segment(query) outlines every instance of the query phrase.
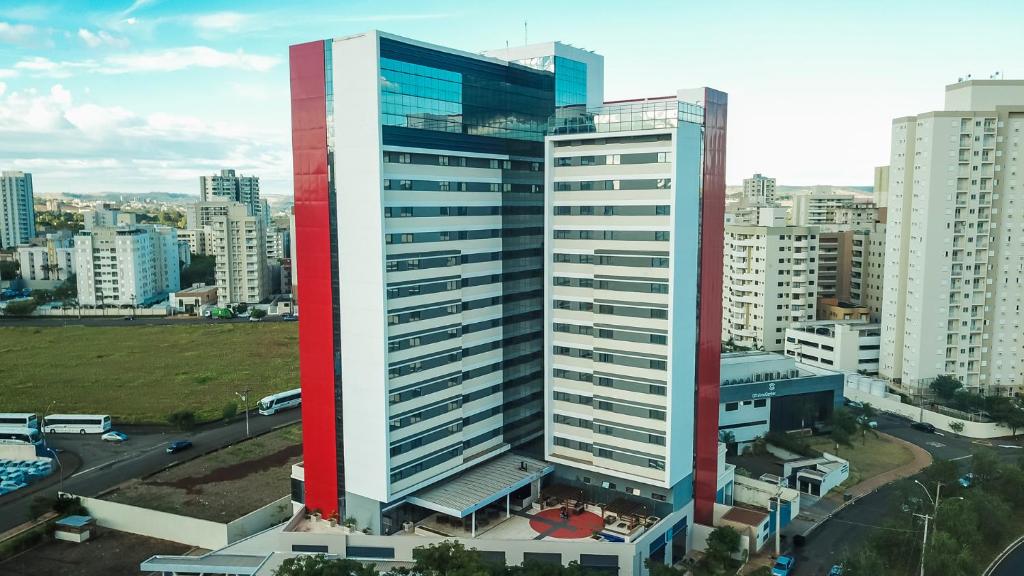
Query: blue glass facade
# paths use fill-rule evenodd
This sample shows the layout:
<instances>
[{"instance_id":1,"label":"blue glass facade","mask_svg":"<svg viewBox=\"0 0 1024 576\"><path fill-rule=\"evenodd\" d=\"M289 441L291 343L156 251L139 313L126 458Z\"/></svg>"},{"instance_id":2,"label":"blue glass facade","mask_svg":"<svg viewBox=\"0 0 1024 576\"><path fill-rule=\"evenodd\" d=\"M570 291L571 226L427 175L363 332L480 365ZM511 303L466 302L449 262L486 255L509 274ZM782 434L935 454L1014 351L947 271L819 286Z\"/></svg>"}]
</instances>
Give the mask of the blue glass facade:
<instances>
[{"instance_id":1,"label":"blue glass facade","mask_svg":"<svg viewBox=\"0 0 1024 576\"><path fill-rule=\"evenodd\" d=\"M582 62L559 56L554 56L555 86L555 103L557 107L585 105L587 97L587 65Z\"/></svg>"}]
</instances>

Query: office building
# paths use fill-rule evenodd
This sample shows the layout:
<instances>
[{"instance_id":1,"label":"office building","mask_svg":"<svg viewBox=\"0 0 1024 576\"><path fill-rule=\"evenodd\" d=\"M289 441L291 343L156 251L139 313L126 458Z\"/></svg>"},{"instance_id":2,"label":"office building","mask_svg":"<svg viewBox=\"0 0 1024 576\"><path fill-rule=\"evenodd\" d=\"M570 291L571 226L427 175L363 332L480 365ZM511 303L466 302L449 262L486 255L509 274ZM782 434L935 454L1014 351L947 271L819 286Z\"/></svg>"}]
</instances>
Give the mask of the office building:
<instances>
[{"instance_id":1,"label":"office building","mask_svg":"<svg viewBox=\"0 0 1024 576\"><path fill-rule=\"evenodd\" d=\"M767 177L760 174L755 174L750 178L744 179L743 184L743 193L740 201L742 205L755 207L776 205L775 191L776 185L776 179Z\"/></svg>"},{"instance_id":2,"label":"office building","mask_svg":"<svg viewBox=\"0 0 1024 576\"><path fill-rule=\"evenodd\" d=\"M28 244L36 235L32 174L18 171L2 171L0 175L0 249L10 249L20 245Z\"/></svg>"},{"instance_id":3,"label":"office building","mask_svg":"<svg viewBox=\"0 0 1024 576\"><path fill-rule=\"evenodd\" d=\"M862 320L825 320L797 323L786 330L785 354L796 359L798 362L827 369L871 375L877 375L879 366L881 325Z\"/></svg>"},{"instance_id":4,"label":"office building","mask_svg":"<svg viewBox=\"0 0 1024 576\"><path fill-rule=\"evenodd\" d=\"M717 382L718 357L694 356L698 339L719 338L720 288L712 271L720 266L720 231L725 198L700 185L701 175L718 177L712 156L701 156L706 111L693 102L715 103L722 93L704 89L678 92L674 97L615 102L554 123L552 136L547 137L545 199L545 365L545 459L560 465L555 476L588 478L591 484L632 486L633 494L647 498L646 505L664 515L691 507L690 488L709 454L693 454L702 441L694 436L695 398ZM614 490L595 488L600 498L610 500L618 497ZM698 420L696 434L706 433ZM713 402L701 412L715 411ZM702 496L698 478L697 499Z\"/></svg>"},{"instance_id":5,"label":"office building","mask_svg":"<svg viewBox=\"0 0 1024 576\"><path fill-rule=\"evenodd\" d=\"M769 351L781 351L784 347L784 331L791 323L815 319L818 290L818 232L816 227L727 225L725 231L724 268L723 275L722 340L738 346Z\"/></svg>"},{"instance_id":6,"label":"office building","mask_svg":"<svg viewBox=\"0 0 1024 576\"><path fill-rule=\"evenodd\" d=\"M216 210L211 210L208 217L207 249L215 258L215 278L218 291L218 300L221 304L260 303L269 296L269 281L262 216L252 215L249 206L237 202L217 203ZM199 213L204 214L203 206L214 203L199 203Z\"/></svg>"},{"instance_id":7,"label":"office building","mask_svg":"<svg viewBox=\"0 0 1024 576\"><path fill-rule=\"evenodd\" d=\"M926 387L936 375L950 374L961 380L967 390L1004 396L1021 390L1024 373L1024 285L1020 281L1024 264L1024 204L1021 199L1024 156L1020 151L1024 123L1024 80L970 80L946 87L945 109L893 120L887 209L885 274L882 319L881 375L890 379L893 387L910 394Z\"/></svg>"},{"instance_id":8,"label":"office building","mask_svg":"<svg viewBox=\"0 0 1024 576\"><path fill-rule=\"evenodd\" d=\"M227 169L220 171L220 175L200 176L200 200L204 202L225 201L239 202L248 206L252 214L260 214L263 204L260 197L259 178L254 176L248 176L236 175L235 170Z\"/></svg>"},{"instance_id":9,"label":"office building","mask_svg":"<svg viewBox=\"0 0 1024 576\"><path fill-rule=\"evenodd\" d=\"M792 196L790 223L797 226L819 226L837 223L837 210L855 205L855 195L846 193L836 193L828 186L820 186L813 189L795 192Z\"/></svg>"},{"instance_id":10,"label":"office building","mask_svg":"<svg viewBox=\"0 0 1024 576\"><path fill-rule=\"evenodd\" d=\"M170 227L138 225L128 225L116 227L104 227L85 230L75 237L74 253L79 303L83 306L96 307L119 306L138 306L167 298L168 293L178 290L180 282L179 251L176 230Z\"/></svg>"}]
</instances>

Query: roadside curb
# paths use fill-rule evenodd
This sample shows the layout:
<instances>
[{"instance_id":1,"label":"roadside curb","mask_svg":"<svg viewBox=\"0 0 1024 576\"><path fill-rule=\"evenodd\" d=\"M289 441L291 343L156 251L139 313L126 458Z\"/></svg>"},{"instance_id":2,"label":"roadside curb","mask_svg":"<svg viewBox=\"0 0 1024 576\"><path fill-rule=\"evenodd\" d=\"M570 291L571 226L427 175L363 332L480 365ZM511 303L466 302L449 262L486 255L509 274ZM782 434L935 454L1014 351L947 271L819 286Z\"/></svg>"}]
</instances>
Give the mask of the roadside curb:
<instances>
[{"instance_id":1,"label":"roadside curb","mask_svg":"<svg viewBox=\"0 0 1024 576\"><path fill-rule=\"evenodd\" d=\"M1014 541L997 556L988 566L982 574L982 576L990 576L995 568L1008 556L1024 543L1024 536L1021 536Z\"/></svg>"}]
</instances>

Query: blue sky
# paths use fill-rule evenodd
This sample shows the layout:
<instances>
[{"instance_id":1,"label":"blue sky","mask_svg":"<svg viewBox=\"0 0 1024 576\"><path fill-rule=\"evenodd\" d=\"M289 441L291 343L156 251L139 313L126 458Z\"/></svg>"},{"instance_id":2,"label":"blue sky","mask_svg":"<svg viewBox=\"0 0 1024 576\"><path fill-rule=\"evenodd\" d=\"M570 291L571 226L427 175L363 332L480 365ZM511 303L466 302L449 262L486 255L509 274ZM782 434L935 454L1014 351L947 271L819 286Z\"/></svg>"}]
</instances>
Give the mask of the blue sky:
<instances>
[{"instance_id":1,"label":"blue sky","mask_svg":"<svg viewBox=\"0 0 1024 576\"><path fill-rule=\"evenodd\" d=\"M243 2L172 0L0 0L0 168L33 171L37 192L150 191L197 192L198 176L227 166L260 176L266 193L286 194L291 192L287 45L375 28L474 52L524 42L523 20L528 21L528 41L561 40L605 55L607 99L667 94L678 88L708 85L730 92L728 182L734 184L755 171L778 177L780 184L870 184L873 166L887 162L891 118L942 108L943 86L969 73L981 79L998 70L1008 78L1024 77L1019 25L1024 19L1024 3L996 0L981 5L935 0L928 2L731 1L695 2L647 0L639 3L518 0L514 2L261 0Z\"/></svg>"}]
</instances>

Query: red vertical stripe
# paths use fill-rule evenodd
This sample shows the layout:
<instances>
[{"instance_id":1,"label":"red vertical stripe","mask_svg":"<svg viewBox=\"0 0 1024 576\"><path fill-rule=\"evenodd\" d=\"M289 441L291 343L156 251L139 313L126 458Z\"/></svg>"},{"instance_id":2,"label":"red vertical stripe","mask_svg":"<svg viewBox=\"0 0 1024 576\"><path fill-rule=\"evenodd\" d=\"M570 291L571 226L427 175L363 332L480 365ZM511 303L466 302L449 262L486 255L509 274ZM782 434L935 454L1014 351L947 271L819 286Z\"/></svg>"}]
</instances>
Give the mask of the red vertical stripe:
<instances>
[{"instance_id":1,"label":"red vertical stripe","mask_svg":"<svg viewBox=\"0 0 1024 576\"><path fill-rule=\"evenodd\" d=\"M330 245L325 64L323 40L290 46L290 69L295 229L298 289L300 366L306 500L307 509L322 511L325 516L338 512L337 441L335 422L335 388L334 357L336 344L333 339L333 298Z\"/></svg>"},{"instance_id":2,"label":"red vertical stripe","mask_svg":"<svg viewBox=\"0 0 1024 576\"><path fill-rule=\"evenodd\" d=\"M714 504L717 490L718 428L720 374L724 224L727 105L727 94L706 88L704 97L705 119L703 172L703 185L701 202L700 277L697 376L697 414L695 446L696 458L695 487L695 521L701 524L712 526Z\"/></svg>"}]
</instances>

